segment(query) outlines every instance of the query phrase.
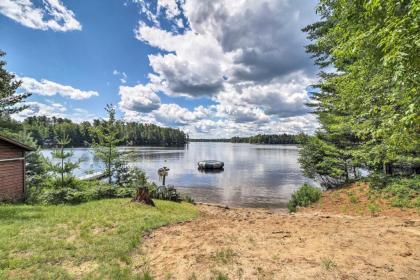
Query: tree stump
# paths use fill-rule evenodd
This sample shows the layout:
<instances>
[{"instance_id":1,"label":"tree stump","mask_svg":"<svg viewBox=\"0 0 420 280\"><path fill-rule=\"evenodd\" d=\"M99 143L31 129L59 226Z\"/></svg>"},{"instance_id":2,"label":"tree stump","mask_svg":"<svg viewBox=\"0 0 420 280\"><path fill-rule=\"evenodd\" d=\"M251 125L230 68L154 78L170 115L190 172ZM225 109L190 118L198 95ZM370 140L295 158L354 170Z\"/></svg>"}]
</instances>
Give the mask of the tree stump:
<instances>
[{"instance_id":1,"label":"tree stump","mask_svg":"<svg viewBox=\"0 0 420 280\"><path fill-rule=\"evenodd\" d=\"M153 201L150 197L149 191L147 187L139 187L137 190L136 195L133 199L132 201L135 202L141 203L152 206L154 207L155 205Z\"/></svg>"}]
</instances>

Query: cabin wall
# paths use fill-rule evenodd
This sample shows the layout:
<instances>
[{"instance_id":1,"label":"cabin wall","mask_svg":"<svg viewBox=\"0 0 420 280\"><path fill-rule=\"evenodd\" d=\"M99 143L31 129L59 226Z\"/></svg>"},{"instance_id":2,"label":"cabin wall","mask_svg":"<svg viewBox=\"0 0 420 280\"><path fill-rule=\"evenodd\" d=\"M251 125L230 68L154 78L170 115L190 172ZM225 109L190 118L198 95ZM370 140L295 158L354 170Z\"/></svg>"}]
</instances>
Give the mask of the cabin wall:
<instances>
[{"instance_id":1,"label":"cabin wall","mask_svg":"<svg viewBox=\"0 0 420 280\"><path fill-rule=\"evenodd\" d=\"M16 201L22 199L24 194L25 180L25 162L20 158L23 158L25 153L22 149L11 144L7 142L0 140L0 201Z\"/></svg>"}]
</instances>

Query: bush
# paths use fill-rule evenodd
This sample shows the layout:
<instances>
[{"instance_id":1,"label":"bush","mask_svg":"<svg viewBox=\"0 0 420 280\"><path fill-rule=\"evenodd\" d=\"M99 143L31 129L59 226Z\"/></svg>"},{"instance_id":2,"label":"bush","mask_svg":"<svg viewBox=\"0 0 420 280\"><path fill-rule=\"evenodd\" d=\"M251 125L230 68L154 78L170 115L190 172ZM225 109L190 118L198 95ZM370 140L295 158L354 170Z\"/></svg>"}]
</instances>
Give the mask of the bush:
<instances>
[{"instance_id":1,"label":"bush","mask_svg":"<svg viewBox=\"0 0 420 280\"><path fill-rule=\"evenodd\" d=\"M315 187L310 186L309 184L305 183L295 192L293 193L291 198L289 202L288 203L288 208L290 212L295 212L297 209L297 207L303 207L307 206L312 203L317 202L321 197L322 193L320 189Z\"/></svg>"},{"instance_id":2,"label":"bush","mask_svg":"<svg viewBox=\"0 0 420 280\"><path fill-rule=\"evenodd\" d=\"M380 174L376 173L372 173L368 178L370 188L377 190L384 189L389 182L389 177L381 173Z\"/></svg>"},{"instance_id":3,"label":"bush","mask_svg":"<svg viewBox=\"0 0 420 280\"><path fill-rule=\"evenodd\" d=\"M86 194L83 192L74 189L68 188L61 189L45 189L36 197L31 200L36 203L47 204L76 204L87 201Z\"/></svg>"},{"instance_id":4,"label":"bush","mask_svg":"<svg viewBox=\"0 0 420 280\"><path fill-rule=\"evenodd\" d=\"M381 188L381 191L384 196L391 200L391 205L395 207L419 207L418 202L420 195L420 177L417 175L414 176L406 177L397 176L399 177L391 177L387 178L385 186ZM377 187L374 184L373 188ZM372 185L369 186L372 187Z\"/></svg>"},{"instance_id":5,"label":"bush","mask_svg":"<svg viewBox=\"0 0 420 280\"><path fill-rule=\"evenodd\" d=\"M369 210L372 216L376 216L376 214L380 211L380 207L377 204L371 203L368 206L368 210Z\"/></svg>"},{"instance_id":6,"label":"bush","mask_svg":"<svg viewBox=\"0 0 420 280\"><path fill-rule=\"evenodd\" d=\"M72 176L66 176L64 181L65 187L61 187L61 179L45 175L42 181L36 184L28 184L28 189L26 202L32 204L76 204L93 200L112 198L128 198L134 196L138 187L147 187L152 198L175 201L179 201L184 200L191 203L194 203L193 199L189 197L181 198L180 195L172 185L164 188L159 187L154 183L148 182L146 175L141 169L134 167L128 167L121 165L118 175L118 179L115 184L110 184L100 181L95 180L89 181L82 181Z\"/></svg>"}]
</instances>

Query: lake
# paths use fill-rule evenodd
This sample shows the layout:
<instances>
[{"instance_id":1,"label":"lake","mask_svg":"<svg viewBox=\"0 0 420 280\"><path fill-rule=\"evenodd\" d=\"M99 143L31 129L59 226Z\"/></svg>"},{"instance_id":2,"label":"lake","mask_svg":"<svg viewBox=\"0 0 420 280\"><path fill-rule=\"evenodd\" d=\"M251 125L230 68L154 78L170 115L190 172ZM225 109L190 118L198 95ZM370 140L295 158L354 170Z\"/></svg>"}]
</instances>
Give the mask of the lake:
<instances>
[{"instance_id":1,"label":"lake","mask_svg":"<svg viewBox=\"0 0 420 280\"><path fill-rule=\"evenodd\" d=\"M222 204L234 207L250 207L281 208L285 207L293 192L305 182L315 184L312 180L305 178L300 170L298 160L298 147L293 145L265 145L234 143L193 142L183 147L119 147L121 151L129 153L128 160L129 164L143 169L151 180L159 184L159 177L156 170L164 165L171 169L166 180L167 184L174 185L180 192L191 195L196 201ZM80 168L75 172L75 176L83 176L88 170L97 171L102 169L102 164L93 154L90 148L74 148L74 158L83 158ZM211 159L223 161L226 165L222 172L204 172L197 169L197 161ZM49 155L51 150L43 150L44 155Z\"/></svg>"}]
</instances>

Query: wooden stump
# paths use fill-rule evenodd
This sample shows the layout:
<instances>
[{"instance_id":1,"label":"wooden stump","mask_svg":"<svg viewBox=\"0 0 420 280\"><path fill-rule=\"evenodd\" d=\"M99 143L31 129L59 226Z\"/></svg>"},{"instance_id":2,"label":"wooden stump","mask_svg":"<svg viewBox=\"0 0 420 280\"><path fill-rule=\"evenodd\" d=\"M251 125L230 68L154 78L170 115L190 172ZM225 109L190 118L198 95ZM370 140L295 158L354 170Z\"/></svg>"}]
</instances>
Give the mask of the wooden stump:
<instances>
[{"instance_id":1,"label":"wooden stump","mask_svg":"<svg viewBox=\"0 0 420 280\"><path fill-rule=\"evenodd\" d=\"M150 197L149 191L147 187L141 187L137 189L136 195L133 199L132 201L135 202L141 203L152 206L154 207L155 205L153 201Z\"/></svg>"}]
</instances>

